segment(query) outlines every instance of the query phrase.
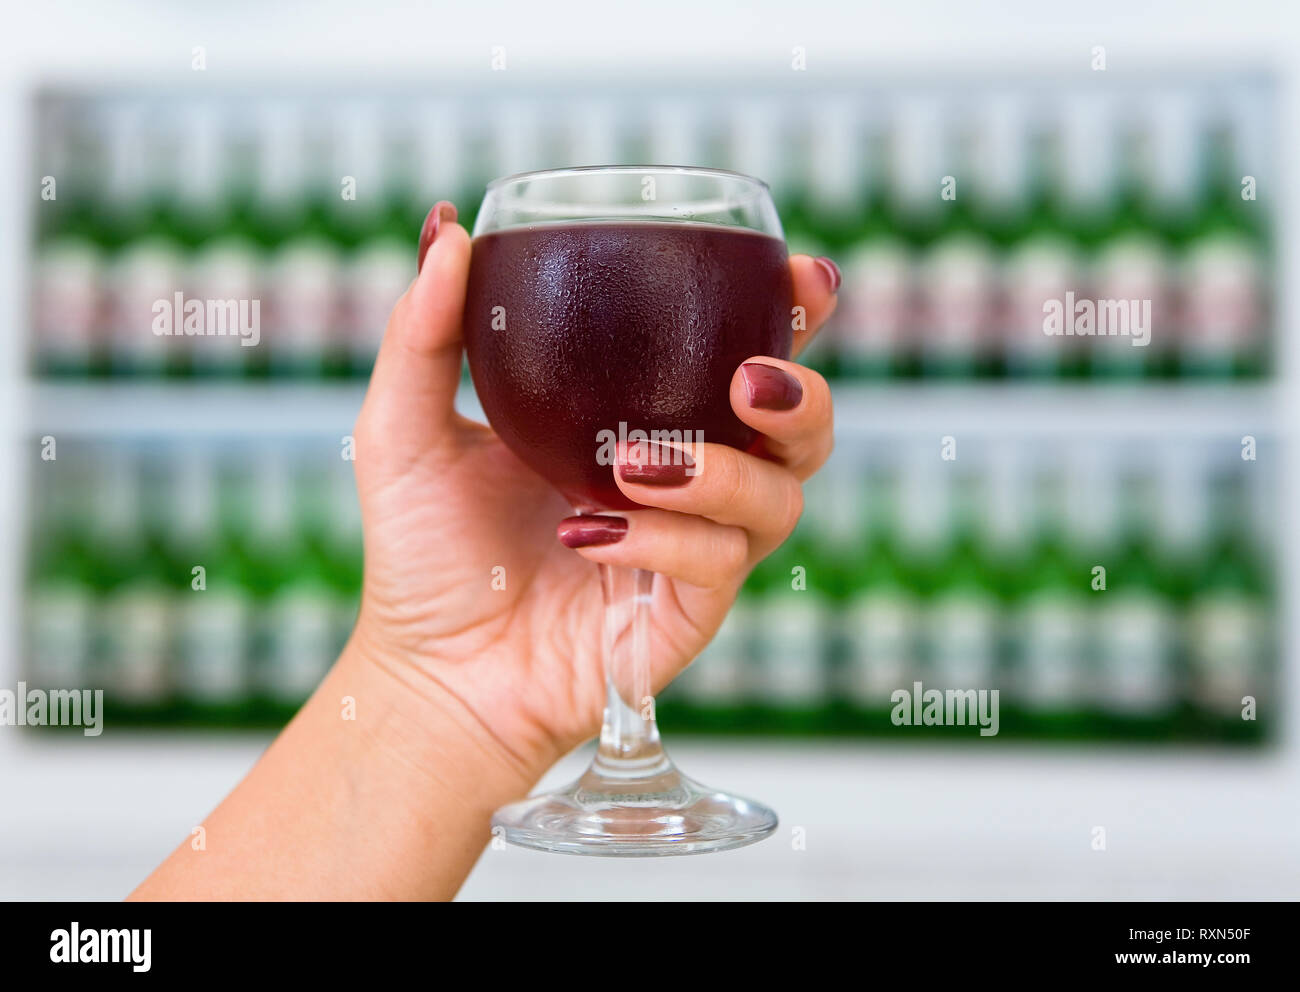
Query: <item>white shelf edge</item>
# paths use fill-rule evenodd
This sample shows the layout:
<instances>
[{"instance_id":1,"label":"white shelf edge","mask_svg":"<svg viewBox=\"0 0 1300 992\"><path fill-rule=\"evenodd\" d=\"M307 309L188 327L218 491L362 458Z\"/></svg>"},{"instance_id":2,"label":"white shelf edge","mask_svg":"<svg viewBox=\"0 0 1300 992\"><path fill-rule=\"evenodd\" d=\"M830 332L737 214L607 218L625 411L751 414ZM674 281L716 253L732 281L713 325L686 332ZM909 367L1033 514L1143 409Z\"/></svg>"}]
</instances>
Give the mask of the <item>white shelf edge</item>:
<instances>
[{"instance_id":1,"label":"white shelf edge","mask_svg":"<svg viewBox=\"0 0 1300 992\"><path fill-rule=\"evenodd\" d=\"M837 438L851 442L919 434L946 434L988 437L1183 437L1281 433L1287 426L1279 386L1271 384L1216 385L1152 384L1131 385L969 384L882 384L834 382ZM138 435L177 437L339 435L349 433L365 396L365 382L61 382L29 381L24 435L67 434L99 438ZM462 387L456 405L466 416L483 417L472 389Z\"/></svg>"}]
</instances>

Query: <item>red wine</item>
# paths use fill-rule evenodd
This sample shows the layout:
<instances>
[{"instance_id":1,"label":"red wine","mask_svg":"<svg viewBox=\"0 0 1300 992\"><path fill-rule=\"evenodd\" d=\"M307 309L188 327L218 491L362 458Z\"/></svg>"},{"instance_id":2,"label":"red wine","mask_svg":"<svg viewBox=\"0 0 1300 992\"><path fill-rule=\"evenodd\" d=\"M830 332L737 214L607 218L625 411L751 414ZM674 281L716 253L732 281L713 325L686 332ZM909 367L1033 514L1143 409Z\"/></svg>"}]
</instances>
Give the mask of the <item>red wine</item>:
<instances>
[{"instance_id":1,"label":"red wine","mask_svg":"<svg viewBox=\"0 0 1300 992\"><path fill-rule=\"evenodd\" d=\"M731 411L728 386L738 365L754 355L788 358L792 339L792 285L783 241L744 229L682 222L592 222L539 225L484 234L474 240L463 329L474 384L489 422L510 449L581 509L627 509L636 506L617 490L608 459L608 437L637 431L695 431L694 439L748 449L757 438Z\"/></svg>"}]
</instances>

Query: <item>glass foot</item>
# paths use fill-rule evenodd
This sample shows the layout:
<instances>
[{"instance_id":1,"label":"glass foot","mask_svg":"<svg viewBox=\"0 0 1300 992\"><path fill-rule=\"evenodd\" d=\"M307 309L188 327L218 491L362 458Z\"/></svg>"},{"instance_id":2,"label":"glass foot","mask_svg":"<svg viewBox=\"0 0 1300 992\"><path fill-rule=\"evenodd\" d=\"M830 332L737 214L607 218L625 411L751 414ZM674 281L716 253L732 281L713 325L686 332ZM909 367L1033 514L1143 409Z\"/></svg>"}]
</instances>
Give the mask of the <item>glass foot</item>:
<instances>
[{"instance_id":1,"label":"glass foot","mask_svg":"<svg viewBox=\"0 0 1300 992\"><path fill-rule=\"evenodd\" d=\"M681 775L670 764L660 775L619 782L601 774L598 761L582 778L564 790L532 797L500 808L492 819L493 832L512 844L543 851L583 855L641 857L695 854L734 849L760 840L773 832L779 822L774 811L749 800L712 790Z\"/></svg>"}]
</instances>

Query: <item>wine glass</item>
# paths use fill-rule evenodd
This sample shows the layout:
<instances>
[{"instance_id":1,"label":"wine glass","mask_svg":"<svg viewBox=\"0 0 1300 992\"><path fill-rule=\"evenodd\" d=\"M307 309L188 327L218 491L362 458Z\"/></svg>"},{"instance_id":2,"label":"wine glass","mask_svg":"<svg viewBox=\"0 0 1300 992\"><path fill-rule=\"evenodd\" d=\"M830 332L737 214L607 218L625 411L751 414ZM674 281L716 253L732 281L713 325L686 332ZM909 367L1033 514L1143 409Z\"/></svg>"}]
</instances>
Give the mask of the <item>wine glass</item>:
<instances>
[{"instance_id":1,"label":"wine glass","mask_svg":"<svg viewBox=\"0 0 1300 992\"><path fill-rule=\"evenodd\" d=\"M730 409L729 384L738 365L757 354L788 358L792 339L792 285L780 223L767 186L754 178L720 170L656 166L607 166L531 172L490 182L476 222L463 328L471 372L487 420L508 447L563 494L580 514L637 507L614 484L613 455L619 442L651 459L675 459L693 471L692 446L701 441L751 449L759 438ZM599 567L605 606L603 644L608 699L597 753L584 775L569 787L504 806L492 819L510 843L548 851L595 855L670 855L722 850L754 842L774 831L778 817L759 803L701 786L677 771L660 744L649 680L649 613L656 577L649 571L603 565Z\"/></svg>"}]
</instances>

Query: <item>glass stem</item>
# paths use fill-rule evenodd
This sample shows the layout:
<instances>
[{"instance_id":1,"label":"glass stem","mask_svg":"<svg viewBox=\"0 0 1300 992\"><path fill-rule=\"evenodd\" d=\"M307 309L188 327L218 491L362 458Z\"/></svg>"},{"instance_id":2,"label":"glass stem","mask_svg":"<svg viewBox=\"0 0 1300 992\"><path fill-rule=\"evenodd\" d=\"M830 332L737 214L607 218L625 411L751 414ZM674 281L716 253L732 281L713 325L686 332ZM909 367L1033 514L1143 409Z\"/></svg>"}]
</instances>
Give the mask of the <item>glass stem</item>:
<instances>
[{"instance_id":1,"label":"glass stem","mask_svg":"<svg viewBox=\"0 0 1300 992\"><path fill-rule=\"evenodd\" d=\"M663 787L662 776L672 768L661 745L655 717L655 701L651 687L649 664L650 607L655 575L650 571L600 564L599 569L604 599L603 643L607 696L599 749L588 774L630 785L634 780L653 781L656 791Z\"/></svg>"}]
</instances>

